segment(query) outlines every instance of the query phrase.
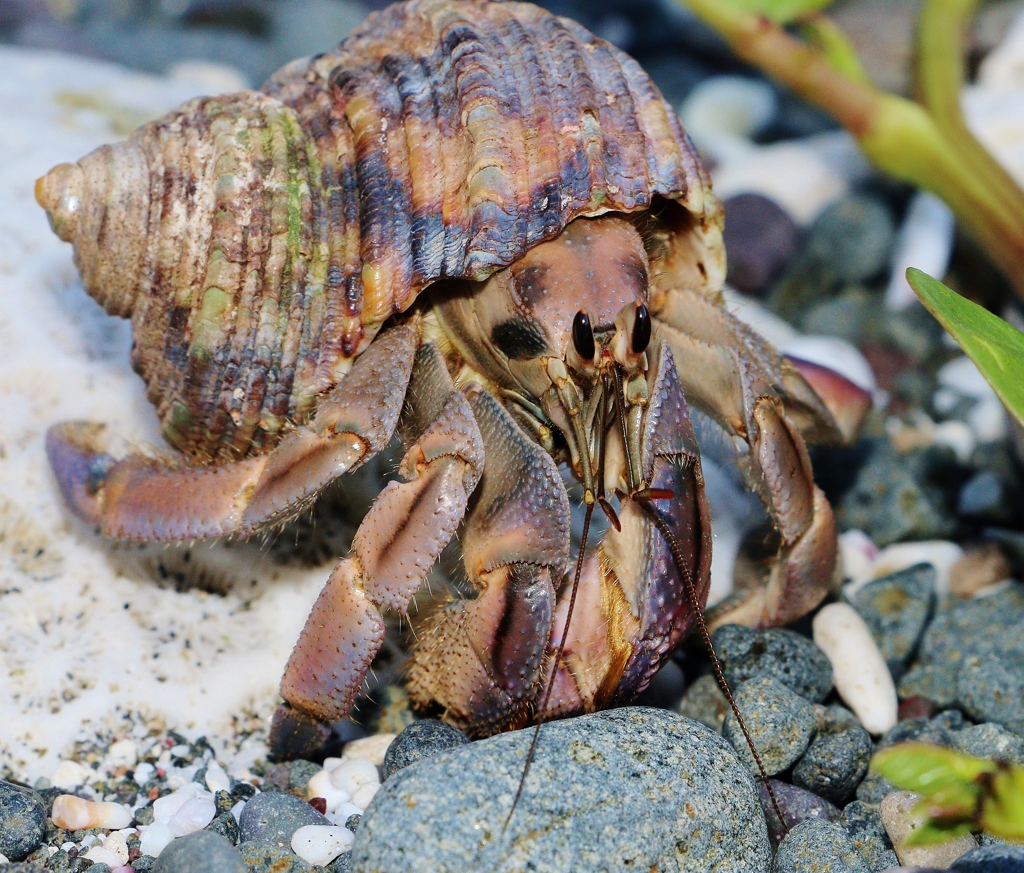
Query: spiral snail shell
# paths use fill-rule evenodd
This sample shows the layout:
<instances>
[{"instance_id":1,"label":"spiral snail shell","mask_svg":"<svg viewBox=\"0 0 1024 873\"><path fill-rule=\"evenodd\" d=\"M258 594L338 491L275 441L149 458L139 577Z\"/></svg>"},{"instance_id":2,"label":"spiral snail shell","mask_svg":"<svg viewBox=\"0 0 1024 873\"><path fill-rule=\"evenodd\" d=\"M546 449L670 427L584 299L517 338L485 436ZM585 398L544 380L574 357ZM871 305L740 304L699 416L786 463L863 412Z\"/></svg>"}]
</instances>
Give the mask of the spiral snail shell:
<instances>
[{"instance_id":1,"label":"spiral snail shell","mask_svg":"<svg viewBox=\"0 0 1024 873\"><path fill-rule=\"evenodd\" d=\"M677 220L693 225L688 234L665 235L669 245L696 245L710 252L704 261L721 271L719 216L704 173L675 115L634 60L577 25L529 4L486 0L413 0L373 15L333 52L288 64L260 90L195 100L73 164L59 165L37 183L37 197L61 238L72 244L87 291L110 313L134 320L133 366L143 376L169 442L198 460L229 460L267 449L290 424L308 420L318 397L335 385L388 317L409 307L423 288L442 278L485 279L580 216L645 211L659 199L679 205Z\"/></svg>"}]
</instances>

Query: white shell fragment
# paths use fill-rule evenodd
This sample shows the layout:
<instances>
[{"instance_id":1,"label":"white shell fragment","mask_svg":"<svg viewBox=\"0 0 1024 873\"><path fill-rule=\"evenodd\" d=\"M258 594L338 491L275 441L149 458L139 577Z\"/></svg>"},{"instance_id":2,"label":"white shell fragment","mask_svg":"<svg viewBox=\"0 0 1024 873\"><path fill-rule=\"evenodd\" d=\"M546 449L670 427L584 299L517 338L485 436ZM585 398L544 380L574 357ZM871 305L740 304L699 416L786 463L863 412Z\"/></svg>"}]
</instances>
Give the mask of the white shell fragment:
<instances>
[{"instance_id":1,"label":"white shell fragment","mask_svg":"<svg viewBox=\"0 0 1024 873\"><path fill-rule=\"evenodd\" d=\"M52 774L50 778L51 785L54 787L70 789L86 784L91 780L98 777L96 771L84 765L74 761L62 760Z\"/></svg>"},{"instance_id":2,"label":"white shell fragment","mask_svg":"<svg viewBox=\"0 0 1024 873\"><path fill-rule=\"evenodd\" d=\"M341 789L353 797L361 786L380 782L380 776L376 766L363 758L352 758L345 760L330 772L330 782L337 789Z\"/></svg>"},{"instance_id":3,"label":"white shell fragment","mask_svg":"<svg viewBox=\"0 0 1024 873\"><path fill-rule=\"evenodd\" d=\"M326 813L334 812L341 804L351 800L350 792L334 786L331 780L331 773L325 769L315 774L308 782L306 795L308 800L319 796L326 801Z\"/></svg>"},{"instance_id":4,"label":"white shell fragment","mask_svg":"<svg viewBox=\"0 0 1024 873\"><path fill-rule=\"evenodd\" d=\"M941 277L945 274L953 247L955 223L953 214L943 201L931 193L919 191L912 198L895 244L889 283L885 295L885 305L891 310L900 310L914 303L917 299L905 276L908 267L915 267L932 276Z\"/></svg>"},{"instance_id":5,"label":"white shell fragment","mask_svg":"<svg viewBox=\"0 0 1024 873\"><path fill-rule=\"evenodd\" d=\"M207 766L207 772L205 777L205 781L208 789L215 794L218 791L230 791L231 780L225 771L216 760L211 760Z\"/></svg>"},{"instance_id":6,"label":"white shell fragment","mask_svg":"<svg viewBox=\"0 0 1024 873\"><path fill-rule=\"evenodd\" d=\"M198 796L188 799L166 823L177 838L203 829L212 821L216 813L216 807L213 797L206 794L206 796Z\"/></svg>"},{"instance_id":7,"label":"white shell fragment","mask_svg":"<svg viewBox=\"0 0 1024 873\"><path fill-rule=\"evenodd\" d=\"M93 846L85 853L85 857L95 863L102 863L107 865L112 868L122 866L122 859L115 853L106 849L101 846Z\"/></svg>"},{"instance_id":8,"label":"white shell fragment","mask_svg":"<svg viewBox=\"0 0 1024 873\"><path fill-rule=\"evenodd\" d=\"M193 798L206 796L212 800L212 795L203 789L200 784L190 781L172 793L159 798L153 802L153 809L154 821L161 822L168 822L187 801Z\"/></svg>"},{"instance_id":9,"label":"white shell fragment","mask_svg":"<svg viewBox=\"0 0 1024 873\"><path fill-rule=\"evenodd\" d=\"M936 587L939 597L950 592L950 571L954 564L965 556L963 550L956 542L942 540L926 540L893 544L881 550L872 567L872 578L880 578L924 562L932 564L936 570Z\"/></svg>"},{"instance_id":10,"label":"white shell fragment","mask_svg":"<svg viewBox=\"0 0 1024 873\"><path fill-rule=\"evenodd\" d=\"M325 866L342 854L350 849L354 841L354 834L346 828L338 826L310 825L301 827L295 831L291 841L291 848L300 858L312 865Z\"/></svg>"},{"instance_id":11,"label":"white shell fragment","mask_svg":"<svg viewBox=\"0 0 1024 873\"><path fill-rule=\"evenodd\" d=\"M69 795L60 795L54 799L51 818L56 826L70 831L91 828L119 829L129 827L133 817L128 807L114 802L100 802L87 800Z\"/></svg>"},{"instance_id":12,"label":"white shell fragment","mask_svg":"<svg viewBox=\"0 0 1024 873\"><path fill-rule=\"evenodd\" d=\"M165 847L175 839L175 834L166 823L155 823L143 829L140 841L140 850L143 854L158 857Z\"/></svg>"},{"instance_id":13,"label":"white shell fragment","mask_svg":"<svg viewBox=\"0 0 1024 873\"><path fill-rule=\"evenodd\" d=\"M866 624L853 607L844 603L826 605L813 619L813 637L815 642L827 655L832 665L834 684L839 695L854 713L864 728L873 735L880 735L896 724L898 701L895 687L886 663Z\"/></svg>"},{"instance_id":14,"label":"white shell fragment","mask_svg":"<svg viewBox=\"0 0 1024 873\"><path fill-rule=\"evenodd\" d=\"M393 733L381 733L348 742L344 747L341 759L334 758L325 760L324 765L326 769L334 769L328 766L328 761L340 763L350 758L362 758L377 766L381 766L388 748L397 735Z\"/></svg>"},{"instance_id":15,"label":"white shell fragment","mask_svg":"<svg viewBox=\"0 0 1024 873\"><path fill-rule=\"evenodd\" d=\"M372 782L361 785L352 797L352 803L362 810L366 809L381 786L379 782Z\"/></svg>"}]
</instances>

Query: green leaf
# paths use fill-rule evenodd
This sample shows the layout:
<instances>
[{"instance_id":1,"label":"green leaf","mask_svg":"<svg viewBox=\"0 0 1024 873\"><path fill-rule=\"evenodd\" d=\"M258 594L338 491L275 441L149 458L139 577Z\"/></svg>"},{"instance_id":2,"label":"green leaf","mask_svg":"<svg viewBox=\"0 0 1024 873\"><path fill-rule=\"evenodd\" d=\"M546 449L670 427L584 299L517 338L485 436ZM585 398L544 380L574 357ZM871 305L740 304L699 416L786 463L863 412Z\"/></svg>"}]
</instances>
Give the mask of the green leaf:
<instances>
[{"instance_id":1,"label":"green leaf","mask_svg":"<svg viewBox=\"0 0 1024 873\"><path fill-rule=\"evenodd\" d=\"M799 28L802 36L811 44L821 50L835 68L852 80L863 82L869 81L853 45L839 27L827 17L822 15L811 15L800 22Z\"/></svg>"},{"instance_id":2,"label":"green leaf","mask_svg":"<svg viewBox=\"0 0 1024 873\"><path fill-rule=\"evenodd\" d=\"M995 770L994 763L963 754L952 749L925 743L909 742L894 745L879 752L872 759L871 768L901 789L911 791L926 797L940 793L941 800L947 804L957 806L974 798L979 789L975 782L978 776Z\"/></svg>"},{"instance_id":3,"label":"green leaf","mask_svg":"<svg viewBox=\"0 0 1024 873\"><path fill-rule=\"evenodd\" d=\"M780 24L786 24L813 13L820 11L830 5L834 0L719 0L726 3L737 12L762 16Z\"/></svg>"},{"instance_id":4,"label":"green leaf","mask_svg":"<svg viewBox=\"0 0 1024 873\"><path fill-rule=\"evenodd\" d=\"M997 316L957 294L937 280L914 268L907 269L907 280L923 303L974 362L1011 414L1024 426L1024 335Z\"/></svg>"},{"instance_id":5,"label":"green leaf","mask_svg":"<svg viewBox=\"0 0 1024 873\"><path fill-rule=\"evenodd\" d=\"M1018 841L1024 840L1024 764L1002 765L993 776L984 797L981 814L981 823L984 829L1007 839Z\"/></svg>"},{"instance_id":6,"label":"green leaf","mask_svg":"<svg viewBox=\"0 0 1024 873\"><path fill-rule=\"evenodd\" d=\"M949 825L932 820L927 820L908 835L905 842L905 846L929 846L943 843L965 834L972 833L977 827L970 822L960 822Z\"/></svg>"}]
</instances>

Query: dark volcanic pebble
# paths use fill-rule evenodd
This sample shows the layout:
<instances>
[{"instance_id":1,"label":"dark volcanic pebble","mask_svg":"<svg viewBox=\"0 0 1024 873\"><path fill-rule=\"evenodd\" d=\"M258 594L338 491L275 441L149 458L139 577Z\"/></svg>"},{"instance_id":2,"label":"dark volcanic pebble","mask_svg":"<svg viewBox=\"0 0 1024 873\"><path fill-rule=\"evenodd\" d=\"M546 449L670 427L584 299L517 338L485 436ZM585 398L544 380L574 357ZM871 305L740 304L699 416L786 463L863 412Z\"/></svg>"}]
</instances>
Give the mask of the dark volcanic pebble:
<instances>
[{"instance_id":1,"label":"dark volcanic pebble","mask_svg":"<svg viewBox=\"0 0 1024 873\"><path fill-rule=\"evenodd\" d=\"M724 235L728 258L728 282L740 292L758 295L778 275L794 253L801 237L800 229L787 212L770 199L759 194L743 193L726 199L723 204L726 218Z\"/></svg>"},{"instance_id":2,"label":"dark volcanic pebble","mask_svg":"<svg viewBox=\"0 0 1024 873\"><path fill-rule=\"evenodd\" d=\"M840 817L839 809L826 800L803 789L771 778L769 782L782 814L786 829L791 829L802 821L815 820L835 821ZM762 781L758 780L757 785L759 797L768 825L769 835L773 848L777 848L784 834L784 829L776 812L767 789Z\"/></svg>"},{"instance_id":3,"label":"dark volcanic pebble","mask_svg":"<svg viewBox=\"0 0 1024 873\"><path fill-rule=\"evenodd\" d=\"M297 829L309 825L330 825L329 821L305 801L293 795L279 792L258 794L245 803L239 818L239 838L241 842L269 843L281 847L290 848L291 839Z\"/></svg>"},{"instance_id":4,"label":"dark volcanic pebble","mask_svg":"<svg viewBox=\"0 0 1024 873\"><path fill-rule=\"evenodd\" d=\"M924 631L933 611L935 600L936 569L927 562L870 582L859 589L849 600L867 624L894 678L899 680Z\"/></svg>"},{"instance_id":5,"label":"dark volcanic pebble","mask_svg":"<svg viewBox=\"0 0 1024 873\"><path fill-rule=\"evenodd\" d=\"M33 790L7 782L0 781L0 852L11 861L22 861L43 842L46 832L47 815L45 801Z\"/></svg>"},{"instance_id":6,"label":"dark volcanic pebble","mask_svg":"<svg viewBox=\"0 0 1024 873\"><path fill-rule=\"evenodd\" d=\"M293 853L291 849L268 843L252 842L243 842L238 845L236 850L243 859L247 873L311 873L314 869L311 865Z\"/></svg>"},{"instance_id":7,"label":"dark volcanic pebble","mask_svg":"<svg viewBox=\"0 0 1024 873\"><path fill-rule=\"evenodd\" d=\"M424 719L415 722L404 728L389 745L385 755L382 768L384 780L388 778L396 772L418 760L467 743L469 738L456 728L438 720Z\"/></svg>"},{"instance_id":8,"label":"dark volcanic pebble","mask_svg":"<svg viewBox=\"0 0 1024 873\"><path fill-rule=\"evenodd\" d=\"M877 871L896 866L899 862L879 814L878 804L869 804L858 800L845 805L839 822L844 826L854 845L863 857L872 871Z\"/></svg>"},{"instance_id":9,"label":"dark volcanic pebble","mask_svg":"<svg viewBox=\"0 0 1024 873\"><path fill-rule=\"evenodd\" d=\"M712 638L714 646L730 686L735 688L742 683L755 678L768 677L780 682L811 702L820 702L826 697L832 685L832 668L827 656L813 641L795 632L783 629L755 630L731 623L717 629Z\"/></svg>"},{"instance_id":10,"label":"dark volcanic pebble","mask_svg":"<svg viewBox=\"0 0 1024 873\"><path fill-rule=\"evenodd\" d=\"M960 857L952 864L950 869L959 873L1024 873L1024 846L999 845L993 844L972 849Z\"/></svg>"},{"instance_id":11,"label":"dark volcanic pebble","mask_svg":"<svg viewBox=\"0 0 1024 873\"><path fill-rule=\"evenodd\" d=\"M854 796L856 790L867 770L873 747L870 737L862 727L854 725L835 731L822 731L819 724L819 733L793 769L792 778L793 783L841 806Z\"/></svg>"},{"instance_id":12,"label":"dark volcanic pebble","mask_svg":"<svg viewBox=\"0 0 1024 873\"><path fill-rule=\"evenodd\" d=\"M194 833L175 839L163 850L153 866L153 873L248 873L247 867L240 853L229 842L219 835L206 831L199 831Z\"/></svg>"},{"instance_id":13,"label":"dark volcanic pebble","mask_svg":"<svg viewBox=\"0 0 1024 873\"><path fill-rule=\"evenodd\" d=\"M995 723L985 723L964 728L952 733L952 745L958 750L966 754L984 758L996 758L1016 763L1024 763L1024 739Z\"/></svg>"},{"instance_id":14,"label":"dark volcanic pebble","mask_svg":"<svg viewBox=\"0 0 1024 873\"><path fill-rule=\"evenodd\" d=\"M995 722L1018 735L1024 737L1024 670L995 653L989 653L984 656L970 656L963 663L957 682L957 695L959 703L966 713L976 720L984 722Z\"/></svg>"},{"instance_id":15,"label":"dark volcanic pebble","mask_svg":"<svg viewBox=\"0 0 1024 873\"><path fill-rule=\"evenodd\" d=\"M773 873L853 873L872 873L842 826L834 822L818 820L810 820L802 823L793 828L782 841L774 860Z\"/></svg>"},{"instance_id":16,"label":"dark volcanic pebble","mask_svg":"<svg viewBox=\"0 0 1024 873\"><path fill-rule=\"evenodd\" d=\"M812 705L783 684L770 678L764 677L744 682L735 689L735 700L766 772L770 776L786 770L804 754L817 727L817 716ZM728 712L723 727L723 736L730 741L739 756L755 774L759 772L734 714Z\"/></svg>"},{"instance_id":17,"label":"dark volcanic pebble","mask_svg":"<svg viewBox=\"0 0 1024 873\"><path fill-rule=\"evenodd\" d=\"M512 804L533 729L504 734L462 746L399 771L385 782L362 818L351 855L353 873L401 873L421 871L572 873L576 871L669 869L683 873L767 873L771 850L753 779L724 740L705 727L665 710L633 707L544 724L522 798L503 838L502 829Z\"/></svg>"}]
</instances>

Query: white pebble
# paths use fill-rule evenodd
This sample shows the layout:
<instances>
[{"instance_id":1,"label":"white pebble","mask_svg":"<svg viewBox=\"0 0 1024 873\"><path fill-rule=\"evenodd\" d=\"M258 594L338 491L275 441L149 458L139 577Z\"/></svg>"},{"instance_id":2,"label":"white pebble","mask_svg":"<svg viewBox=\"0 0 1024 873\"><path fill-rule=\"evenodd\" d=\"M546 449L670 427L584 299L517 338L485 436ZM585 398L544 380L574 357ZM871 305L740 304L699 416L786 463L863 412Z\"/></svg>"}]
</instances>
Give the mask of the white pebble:
<instances>
[{"instance_id":1,"label":"white pebble","mask_svg":"<svg viewBox=\"0 0 1024 873\"><path fill-rule=\"evenodd\" d=\"M328 812L334 811L340 804L351 800L351 793L332 784L331 775L327 770L321 770L309 779L307 786L307 800L316 797L322 797L326 802L326 808Z\"/></svg>"},{"instance_id":2,"label":"white pebble","mask_svg":"<svg viewBox=\"0 0 1024 873\"><path fill-rule=\"evenodd\" d=\"M137 759L137 747L135 741L128 739L123 739L112 744L108 750L106 763L111 766L124 765L130 767L136 763Z\"/></svg>"},{"instance_id":3,"label":"white pebble","mask_svg":"<svg viewBox=\"0 0 1024 873\"><path fill-rule=\"evenodd\" d=\"M857 717L863 727L871 734L880 735L896 724L898 702L895 687L887 665L866 624L853 607L844 603L835 603L822 608L813 620L813 637L816 644L826 653L833 667L833 679L837 692Z\"/></svg>"},{"instance_id":4,"label":"white pebble","mask_svg":"<svg viewBox=\"0 0 1024 873\"><path fill-rule=\"evenodd\" d=\"M878 548L866 533L858 529L851 529L841 534L838 538L840 560L844 577L849 580L853 586L859 587L872 578L872 567L879 553Z\"/></svg>"},{"instance_id":5,"label":"white pebble","mask_svg":"<svg viewBox=\"0 0 1024 873\"><path fill-rule=\"evenodd\" d=\"M337 826L311 825L301 827L295 831L291 841L291 847L295 854L311 865L326 866L337 857L350 849L354 841L354 834L345 828Z\"/></svg>"},{"instance_id":6,"label":"white pebble","mask_svg":"<svg viewBox=\"0 0 1024 873\"><path fill-rule=\"evenodd\" d=\"M928 540L893 544L882 549L879 553L872 567L872 578L880 578L921 563L931 563L936 569L936 589L940 597L950 593L950 571L954 564L964 556L963 549L954 542L942 540Z\"/></svg>"},{"instance_id":7,"label":"white pebble","mask_svg":"<svg viewBox=\"0 0 1024 873\"><path fill-rule=\"evenodd\" d=\"M207 770L205 779L207 787L211 792L224 791L226 792L230 790L230 779L226 772L216 760L210 760L207 766Z\"/></svg>"},{"instance_id":8,"label":"white pebble","mask_svg":"<svg viewBox=\"0 0 1024 873\"><path fill-rule=\"evenodd\" d=\"M203 796L212 799L212 795L204 789L199 783L189 782L168 795L159 798L153 802L154 821L161 822L168 822L186 802L193 798Z\"/></svg>"},{"instance_id":9,"label":"white pebble","mask_svg":"<svg viewBox=\"0 0 1024 873\"><path fill-rule=\"evenodd\" d=\"M364 810L353 803L348 801L342 803L332 812L327 814L326 818L334 824L341 825L345 825L348 819L352 815L362 815Z\"/></svg>"},{"instance_id":10,"label":"white pebble","mask_svg":"<svg viewBox=\"0 0 1024 873\"><path fill-rule=\"evenodd\" d=\"M362 784L353 795L351 803L362 810L366 809L381 786L379 782L370 782Z\"/></svg>"},{"instance_id":11,"label":"white pebble","mask_svg":"<svg viewBox=\"0 0 1024 873\"><path fill-rule=\"evenodd\" d=\"M241 813L244 808L245 804L245 800L240 800L234 804L231 809L231 813L237 824L240 820Z\"/></svg>"},{"instance_id":12,"label":"white pebble","mask_svg":"<svg viewBox=\"0 0 1024 873\"><path fill-rule=\"evenodd\" d=\"M723 75L705 79L692 90L680 108L680 115L685 128L701 148L709 141L712 146L722 134L750 139L767 126L776 114L778 101L774 89L764 81L741 76Z\"/></svg>"},{"instance_id":13,"label":"white pebble","mask_svg":"<svg viewBox=\"0 0 1024 873\"><path fill-rule=\"evenodd\" d=\"M72 831L89 828L120 829L130 825L133 817L132 813L126 806L113 802L99 802L86 800L69 795L60 795L54 799L51 818L56 826Z\"/></svg>"},{"instance_id":14,"label":"white pebble","mask_svg":"<svg viewBox=\"0 0 1024 873\"><path fill-rule=\"evenodd\" d=\"M140 850L143 854L158 857L165 847L175 839L175 835L172 829L165 823L157 822L142 829L140 841Z\"/></svg>"},{"instance_id":15,"label":"white pebble","mask_svg":"<svg viewBox=\"0 0 1024 873\"><path fill-rule=\"evenodd\" d=\"M156 769L154 765L148 762L144 762L136 767L134 771L134 780L138 786L144 785L154 774Z\"/></svg>"},{"instance_id":16,"label":"white pebble","mask_svg":"<svg viewBox=\"0 0 1024 873\"><path fill-rule=\"evenodd\" d=\"M73 788L87 783L98 775L95 771L77 762L71 761L61 761L50 778L51 786L61 788Z\"/></svg>"},{"instance_id":17,"label":"white pebble","mask_svg":"<svg viewBox=\"0 0 1024 873\"><path fill-rule=\"evenodd\" d=\"M873 370L865 357L852 343L837 337L813 335L795 337L780 347L781 353L833 370L870 394L876 391L877 383Z\"/></svg>"},{"instance_id":18,"label":"white pebble","mask_svg":"<svg viewBox=\"0 0 1024 873\"><path fill-rule=\"evenodd\" d=\"M946 869L959 857L977 845L974 835L966 834L934 845L920 846L907 845L909 836L924 823L924 814L914 809L921 798L915 794L904 790L886 795L879 807L879 814L900 863L908 867L920 867Z\"/></svg>"},{"instance_id":19,"label":"white pebble","mask_svg":"<svg viewBox=\"0 0 1024 873\"><path fill-rule=\"evenodd\" d=\"M9 859L4 855L0 852L0 864L1 864L5 865L11 863Z\"/></svg>"},{"instance_id":20,"label":"white pebble","mask_svg":"<svg viewBox=\"0 0 1024 873\"><path fill-rule=\"evenodd\" d=\"M103 863L112 868L122 866L123 861L117 854L99 846L93 846L85 853L85 857L95 863Z\"/></svg>"},{"instance_id":21,"label":"white pebble","mask_svg":"<svg viewBox=\"0 0 1024 873\"><path fill-rule=\"evenodd\" d=\"M212 795L191 797L177 810L167 823L176 836L183 836L205 828L213 819L216 813L216 807Z\"/></svg>"},{"instance_id":22,"label":"white pebble","mask_svg":"<svg viewBox=\"0 0 1024 873\"><path fill-rule=\"evenodd\" d=\"M345 745L341 759L328 759L339 763L350 758L363 758L378 766L382 765L387 750L397 734L392 733L380 733L356 740L351 741ZM325 768L334 770L334 766L327 768L327 763L325 759Z\"/></svg>"},{"instance_id":23,"label":"white pebble","mask_svg":"<svg viewBox=\"0 0 1024 873\"><path fill-rule=\"evenodd\" d=\"M129 852L126 835L123 831L114 831L107 836L103 843L101 848L105 851L115 854L122 865L128 863Z\"/></svg>"},{"instance_id":24,"label":"white pebble","mask_svg":"<svg viewBox=\"0 0 1024 873\"><path fill-rule=\"evenodd\" d=\"M936 377L938 385L951 390L961 395L978 400L994 396L994 391L971 359L965 355L946 362L937 372Z\"/></svg>"},{"instance_id":25,"label":"white pebble","mask_svg":"<svg viewBox=\"0 0 1024 873\"><path fill-rule=\"evenodd\" d=\"M918 299L904 276L908 267L915 267L932 276L941 277L945 274L953 247L955 223L953 214L943 201L931 193L919 191L912 198L894 247L889 283L885 295L885 305L892 310L902 310Z\"/></svg>"},{"instance_id":26,"label":"white pebble","mask_svg":"<svg viewBox=\"0 0 1024 873\"><path fill-rule=\"evenodd\" d=\"M349 758L329 773L330 782L334 787L347 792L350 796L355 794L359 787L367 783L380 783L380 776L376 766L366 759L360 758Z\"/></svg>"}]
</instances>

